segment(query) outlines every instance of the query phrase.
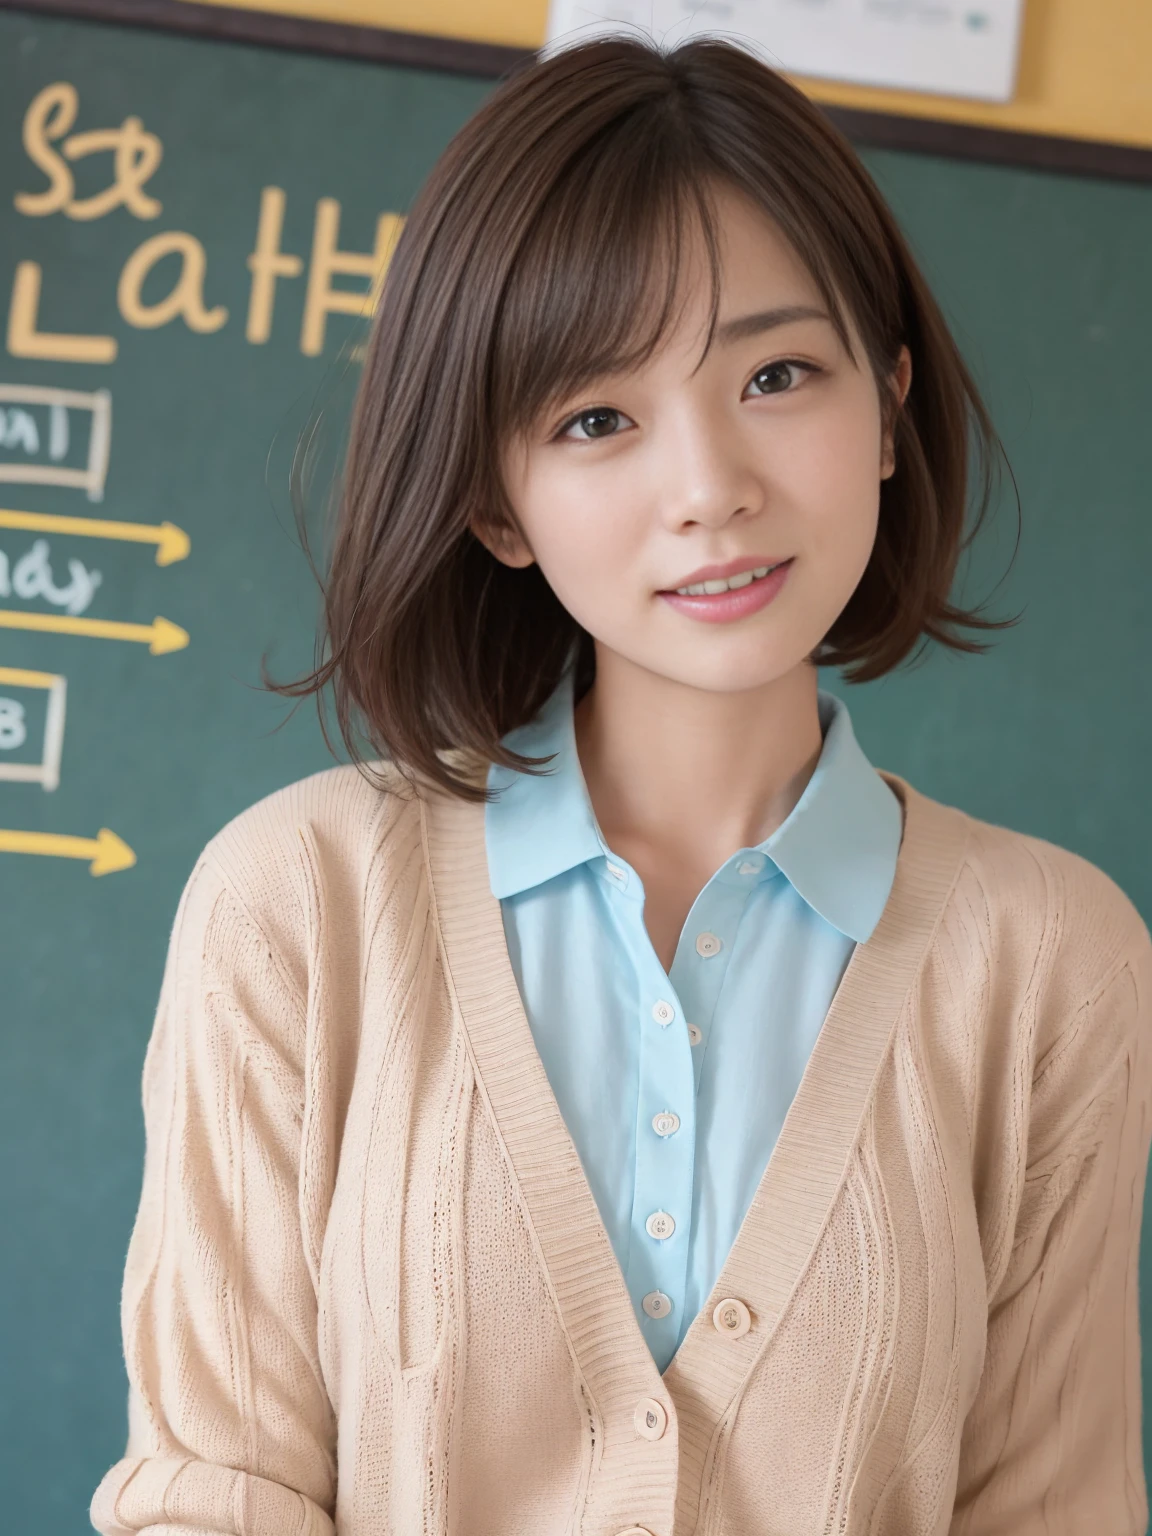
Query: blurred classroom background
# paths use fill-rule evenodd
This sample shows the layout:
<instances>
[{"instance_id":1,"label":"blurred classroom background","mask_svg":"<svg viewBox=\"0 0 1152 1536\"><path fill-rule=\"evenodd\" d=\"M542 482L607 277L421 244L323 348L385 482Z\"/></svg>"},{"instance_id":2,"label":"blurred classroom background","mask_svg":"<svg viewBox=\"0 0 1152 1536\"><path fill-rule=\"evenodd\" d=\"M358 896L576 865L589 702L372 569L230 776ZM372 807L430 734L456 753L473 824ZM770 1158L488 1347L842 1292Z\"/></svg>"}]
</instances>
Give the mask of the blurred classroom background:
<instances>
[{"instance_id":1,"label":"blurred classroom background","mask_svg":"<svg viewBox=\"0 0 1152 1536\"><path fill-rule=\"evenodd\" d=\"M317 593L293 523L299 496L318 542L376 288L406 210L443 146L512 65L550 37L546 0L256 0L245 8L191 0L0 0L0 847L0 1494L9 1530L80 1536L95 1483L122 1453L126 1431L118 1294L141 1174L140 1075L176 901L198 851L224 822L267 792L330 763L311 705L294 714L258 688L261 657L283 678L311 664ZM1020 491L1020 547L1011 481L960 575L957 594L1024 617L979 658L928 651L915 666L845 693L868 755L940 800L1074 849L1107 870L1152 922L1152 706L1148 572L1152 564L1152 300L1152 8L1138 0L866 0L790 3L795 77L851 136L908 233L991 406ZM769 23L784 0L709 0L716 31ZM902 76L883 36L871 78L848 78L888 23L918 37ZM860 49L820 54L819 16L871 29ZM651 0L674 43L704 8ZM1145 1222L1144 1337L1152 1337L1152 1223ZM930 12L954 29L933 52L925 40Z\"/></svg>"}]
</instances>

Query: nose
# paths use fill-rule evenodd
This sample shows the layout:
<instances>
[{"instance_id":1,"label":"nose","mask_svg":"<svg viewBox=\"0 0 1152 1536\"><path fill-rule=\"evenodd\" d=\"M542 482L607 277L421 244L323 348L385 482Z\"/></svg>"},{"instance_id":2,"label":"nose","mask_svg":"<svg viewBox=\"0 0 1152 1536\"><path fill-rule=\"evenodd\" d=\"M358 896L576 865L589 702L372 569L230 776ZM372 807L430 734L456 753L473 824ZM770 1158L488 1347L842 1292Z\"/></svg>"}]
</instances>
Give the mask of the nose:
<instances>
[{"instance_id":1,"label":"nose","mask_svg":"<svg viewBox=\"0 0 1152 1536\"><path fill-rule=\"evenodd\" d=\"M660 514L665 527L674 533L696 525L713 528L723 527L732 517L753 515L764 507L765 493L764 482L752 457L750 447L733 423L726 421L721 413L700 409L680 414L659 446L661 487Z\"/></svg>"}]
</instances>

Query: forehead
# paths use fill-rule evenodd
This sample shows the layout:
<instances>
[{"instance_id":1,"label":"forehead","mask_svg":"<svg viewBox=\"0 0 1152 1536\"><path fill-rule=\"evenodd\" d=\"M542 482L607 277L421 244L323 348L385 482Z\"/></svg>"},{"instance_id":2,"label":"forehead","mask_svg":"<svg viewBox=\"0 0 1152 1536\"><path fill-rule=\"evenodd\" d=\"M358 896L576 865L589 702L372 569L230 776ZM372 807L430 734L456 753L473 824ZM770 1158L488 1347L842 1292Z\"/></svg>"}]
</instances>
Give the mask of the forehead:
<instances>
[{"instance_id":1,"label":"forehead","mask_svg":"<svg viewBox=\"0 0 1152 1536\"><path fill-rule=\"evenodd\" d=\"M773 217L752 198L730 187L721 187L711 195L722 291L747 287L752 284L771 285L789 285L806 297L817 299L821 296L816 281ZM686 242L694 264L705 262L705 233L700 220L693 220L686 230ZM698 283L707 267L696 276Z\"/></svg>"},{"instance_id":2,"label":"forehead","mask_svg":"<svg viewBox=\"0 0 1152 1536\"><path fill-rule=\"evenodd\" d=\"M709 349L725 346L755 332L754 326L736 324L772 310L796 319L831 317L821 287L774 219L750 198L726 189L716 195L713 219L715 266L711 266L704 224L697 220L685 230L685 262L677 284L675 317L664 342L699 331L702 341L714 317L716 323ZM651 290L654 298L667 288L670 275L662 268L652 277Z\"/></svg>"}]
</instances>

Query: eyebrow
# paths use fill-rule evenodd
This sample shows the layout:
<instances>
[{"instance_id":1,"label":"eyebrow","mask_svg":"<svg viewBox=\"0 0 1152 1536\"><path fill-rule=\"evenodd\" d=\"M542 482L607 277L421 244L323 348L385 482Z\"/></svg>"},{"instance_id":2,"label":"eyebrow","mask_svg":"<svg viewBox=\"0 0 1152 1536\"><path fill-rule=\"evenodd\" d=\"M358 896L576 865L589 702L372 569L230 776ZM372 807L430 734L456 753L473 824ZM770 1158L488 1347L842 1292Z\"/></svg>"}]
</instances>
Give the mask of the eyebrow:
<instances>
[{"instance_id":1,"label":"eyebrow","mask_svg":"<svg viewBox=\"0 0 1152 1536\"><path fill-rule=\"evenodd\" d=\"M753 313L724 322L716 327L715 339L721 344L727 344L756 335L777 327L800 320L815 319L830 322L831 318L825 311L810 306L790 305Z\"/></svg>"}]
</instances>

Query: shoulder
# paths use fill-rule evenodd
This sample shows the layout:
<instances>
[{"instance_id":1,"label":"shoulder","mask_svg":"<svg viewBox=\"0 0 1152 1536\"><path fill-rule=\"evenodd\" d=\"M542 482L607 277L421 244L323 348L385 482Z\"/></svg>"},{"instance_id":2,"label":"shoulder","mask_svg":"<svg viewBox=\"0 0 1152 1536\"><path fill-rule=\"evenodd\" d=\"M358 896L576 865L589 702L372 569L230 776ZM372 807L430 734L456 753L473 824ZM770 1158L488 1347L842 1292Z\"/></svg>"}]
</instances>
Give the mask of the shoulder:
<instances>
[{"instance_id":1,"label":"shoulder","mask_svg":"<svg viewBox=\"0 0 1152 1536\"><path fill-rule=\"evenodd\" d=\"M224 869L255 882L276 877L282 856L299 843L302 831L322 840L336 857L353 857L364 847L364 839L405 808L414 809L414 796L397 771L385 763L373 762L362 769L352 765L337 765L286 785L244 809L223 826L207 844L203 856Z\"/></svg>"},{"instance_id":2,"label":"shoulder","mask_svg":"<svg viewBox=\"0 0 1152 1536\"><path fill-rule=\"evenodd\" d=\"M308 969L306 952L318 926L325 921L359 925L363 921L366 891L376 869L394 855L408 864L420 855L420 808L412 788L391 765L378 761L363 766L337 765L288 784L257 801L227 822L208 842L198 858L189 886L199 879L226 892L231 906L302 974Z\"/></svg>"},{"instance_id":3,"label":"shoulder","mask_svg":"<svg viewBox=\"0 0 1152 1536\"><path fill-rule=\"evenodd\" d=\"M1150 943L1148 930L1135 904L1114 878L1087 858L1057 843L965 814L968 833L966 864L992 907L1005 923L1026 916L1041 923L1056 958L1083 966L1087 975L1102 975Z\"/></svg>"},{"instance_id":4,"label":"shoulder","mask_svg":"<svg viewBox=\"0 0 1152 1536\"><path fill-rule=\"evenodd\" d=\"M1152 937L1137 907L1115 879L1087 858L1055 842L986 820L913 791L910 797L925 824L941 824L947 818L959 834L955 875L943 916L950 943L961 942L985 971L1015 971L1022 1001L1027 996L1056 1016L1073 1014L1126 974L1129 992L1141 994L1142 1012L1152 1009Z\"/></svg>"}]
</instances>

